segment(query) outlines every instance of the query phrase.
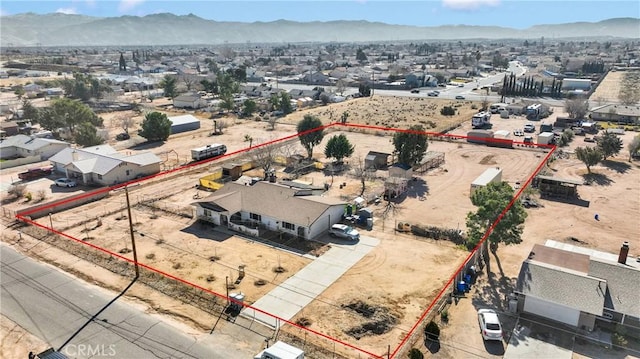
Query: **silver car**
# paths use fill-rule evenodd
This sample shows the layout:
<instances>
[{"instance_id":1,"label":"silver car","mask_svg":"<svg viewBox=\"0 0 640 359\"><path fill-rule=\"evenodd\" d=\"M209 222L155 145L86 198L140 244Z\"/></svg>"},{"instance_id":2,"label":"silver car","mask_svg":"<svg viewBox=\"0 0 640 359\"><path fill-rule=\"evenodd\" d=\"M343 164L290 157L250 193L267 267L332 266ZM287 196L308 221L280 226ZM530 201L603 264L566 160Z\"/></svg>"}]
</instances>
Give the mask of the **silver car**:
<instances>
[{"instance_id":1,"label":"silver car","mask_svg":"<svg viewBox=\"0 0 640 359\"><path fill-rule=\"evenodd\" d=\"M342 224L334 224L329 231L329 236L336 237L348 239L355 241L359 239L359 233L357 230L350 226Z\"/></svg>"},{"instance_id":2,"label":"silver car","mask_svg":"<svg viewBox=\"0 0 640 359\"><path fill-rule=\"evenodd\" d=\"M503 336L502 328L497 314L494 310L488 309L478 309L478 320L483 340L502 340Z\"/></svg>"},{"instance_id":3,"label":"silver car","mask_svg":"<svg viewBox=\"0 0 640 359\"><path fill-rule=\"evenodd\" d=\"M55 185L59 187L73 187L77 186L77 184L74 180L67 178L60 178L55 180Z\"/></svg>"}]
</instances>

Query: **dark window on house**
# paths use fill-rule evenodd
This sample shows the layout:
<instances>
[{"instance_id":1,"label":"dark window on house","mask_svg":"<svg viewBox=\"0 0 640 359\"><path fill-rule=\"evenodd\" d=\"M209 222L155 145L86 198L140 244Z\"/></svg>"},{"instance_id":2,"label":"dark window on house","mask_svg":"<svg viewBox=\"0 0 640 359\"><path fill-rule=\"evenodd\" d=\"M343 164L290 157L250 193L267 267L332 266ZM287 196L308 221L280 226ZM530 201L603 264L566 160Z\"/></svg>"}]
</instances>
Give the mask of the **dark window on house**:
<instances>
[{"instance_id":1,"label":"dark window on house","mask_svg":"<svg viewBox=\"0 0 640 359\"><path fill-rule=\"evenodd\" d=\"M261 215L253 213L250 213L250 219L257 221L261 221Z\"/></svg>"},{"instance_id":2,"label":"dark window on house","mask_svg":"<svg viewBox=\"0 0 640 359\"><path fill-rule=\"evenodd\" d=\"M102 175L98 174L97 176L99 180L102 180Z\"/></svg>"},{"instance_id":3,"label":"dark window on house","mask_svg":"<svg viewBox=\"0 0 640 359\"><path fill-rule=\"evenodd\" d=\"M204 215L208 217L211 217L211 210L207 209L204 209Z\"/></svg>"},{"instance_id":4,"label":"dark window on house","mask_svg":"<svg viewBox=\"0 0 640 359\"><path fill-rule=\"evenodd\" d=\"M126 170L126 176L129 176L130 174L130 170Z\"/></svg>"},{"instance_id":5,"label":"dark window on house","mask_svg":"<svg viewBox=\"0 0 640 359\"><path fill-rule=\"evenodd\" d=\"M291 230L295 230L295 225L290 223L286 222L283 221L282 223L282 227L285 229Z\"/></svg>"}]
</instances>

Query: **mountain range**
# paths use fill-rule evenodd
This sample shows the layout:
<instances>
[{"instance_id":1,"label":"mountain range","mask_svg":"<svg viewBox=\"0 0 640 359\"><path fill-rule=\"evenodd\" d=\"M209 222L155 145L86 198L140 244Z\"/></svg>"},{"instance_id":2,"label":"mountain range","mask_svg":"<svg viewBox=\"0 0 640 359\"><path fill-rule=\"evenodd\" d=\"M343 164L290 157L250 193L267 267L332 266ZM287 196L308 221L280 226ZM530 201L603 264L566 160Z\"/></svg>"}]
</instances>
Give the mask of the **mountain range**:
<instances>
[{"instance_id":1,"label":"mountain range","mask_svg":"<svg viewBox=\"0 0 640 359\"><path fill-rule=\"evenodd\" d=\"M637 38L640 33L640 18L617 18L594 22L581 22L532 26L525 29L518 29L496 26L445 25L433 27L394 25L377 22L355 21L301 22L282 20L270 22L221 22L204 19L192 14L180 16L168 13L153 14L144 16L97 17L56 13L43 14L27 13L0 17L0 46L150 46L173 45L211 45L227 43L274 43L407 41L482 39L536 39L543 37L549 39L572 38Z\"/></svg>"}]
</instances>

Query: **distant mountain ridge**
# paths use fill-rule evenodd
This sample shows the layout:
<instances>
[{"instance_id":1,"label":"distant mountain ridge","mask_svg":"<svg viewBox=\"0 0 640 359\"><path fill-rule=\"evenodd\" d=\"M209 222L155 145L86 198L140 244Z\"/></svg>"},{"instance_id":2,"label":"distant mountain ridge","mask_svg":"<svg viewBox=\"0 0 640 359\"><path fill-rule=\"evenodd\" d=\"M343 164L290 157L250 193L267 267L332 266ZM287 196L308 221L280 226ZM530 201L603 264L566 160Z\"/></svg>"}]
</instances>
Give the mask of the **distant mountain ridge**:
<instances>
[{"instance_id":1,"label":"distant mountain ridge","mask_svg":"<svg viewBox=\"0 0 640 359\"><path fill-rule=\"evenodd\" d=\"M284 20L248 23L238 22L221 22L204 19L192 14L180 16L168 13L153 14L141 17L129 16L100 18L81 15L27 13L0 17L0 45L5 46L150 46L173 45L208 45L228 43L254 43L345 42L400 41L478 39L536 39L543 36L547 38L637 38L640 33L640 18L620 18L604 20L599 22L583 22L532 26L523 30L497 26L450 25L429 27L398 25L364 21L299 22Z\"/></svg>"}]
</instances>

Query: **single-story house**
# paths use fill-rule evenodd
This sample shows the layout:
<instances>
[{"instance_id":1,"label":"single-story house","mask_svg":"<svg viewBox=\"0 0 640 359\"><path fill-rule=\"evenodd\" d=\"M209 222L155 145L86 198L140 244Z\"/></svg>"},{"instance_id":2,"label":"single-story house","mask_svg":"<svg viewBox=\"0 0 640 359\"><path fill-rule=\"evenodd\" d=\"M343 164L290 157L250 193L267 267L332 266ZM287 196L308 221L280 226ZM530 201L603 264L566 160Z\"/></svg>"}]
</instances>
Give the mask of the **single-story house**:
<instances>
[{"instance_id":1,"label":"single-story house","mask_svg":"<svg viewBox=\"0 0 640 359\"><path fill-rule=\"evenodd\" d=\"M604 121L628 124L640 124L640 106L626 105L609 104L593 108L590 112L590 119L596 121Z\"/></svg>"},{"instance_id":2,"label":"single-story house","mask_svg":"<svg viewBox=\"0 0 640 359\"><path fill-rule=\"evenodd\" d=\"M0 141L0 158L5 159L9 159L22 157L39 156L41 160L46 160L63 150L70 147L69 143L53 139L31 137L26 135L19 134L7 138Z\"/></svg>"},{"instance_id":3,"label":"single-story house","mask_svg":"<svg viewBox=\"0 0 640 359\"><path fill-rule=\"evenodd\" d=\"M640 325L640 262L628 256L629 248L628 241L623 244L618 255L549 240L543 245L535 245L527 258L523 263L518 277L516 289L517 307L518 311L536 315L581 329L593 330L599 321L619 323L635 326Z\"/></svg>"},{"instance_id":4,"label":"single-story house","mask_svg":"<svg viewBox=\"0 0 640 359\"><path fill-rule=\"evenodd\" d=\"M196 109L200 108L204 106L204 102L199 94L195 93L185 94L178 96L173 99L173 106L176 108L185 108Z\"/></svg>"},{"instance_id":5,"label":"single-story house","mask_svg":"<svg viewBox=\"0 0 640 359\"><path fill-rule=\"evenodd\" d=\"M227 227L233 230L258 237L266 230L285 232L306 239L313 239L328 231L331 226L341 220L345 208L346 202L326 197L311 194L311 190L295 188L279 184L259 181L252 185L230 182L210 196L192 203L196 208L196 218L216 224Z\"/></svg>"},{"instance_id":6,"label":"single-story house","mask_svg":"<svg viewBox=\"0 0 640 359\"><path fill-rule=\"evenodd\" d=\"M161 159L151 152L131 154L121 154L108 145L102 145L86 148L66 148L50 158L55 171L64 173L66 177L72 178L83 184L107 185L113 185L160 172Z\"/></svg>"}]
</instances>

